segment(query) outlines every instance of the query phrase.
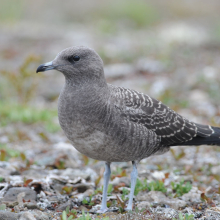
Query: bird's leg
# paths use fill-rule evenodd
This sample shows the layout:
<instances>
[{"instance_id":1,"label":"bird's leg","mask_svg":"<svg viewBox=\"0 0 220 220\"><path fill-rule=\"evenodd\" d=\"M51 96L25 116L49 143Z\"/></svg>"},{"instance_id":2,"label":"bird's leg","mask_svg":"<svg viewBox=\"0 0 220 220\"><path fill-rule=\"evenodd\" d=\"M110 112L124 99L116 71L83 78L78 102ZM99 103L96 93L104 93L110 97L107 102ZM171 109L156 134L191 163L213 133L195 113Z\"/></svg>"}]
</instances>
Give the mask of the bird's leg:
<instances>
[{"instance_id":1,"label":"bird's leg","mask_svg":"<svg viewBox=\"0 0 220 220\"><path fill-rule=\"evenodd\" d=\"M108 210L107 205L107 195L108 185L110 177L111 171L110 166L110 162L106 162L105 165L104 180L103 193L102 198L101 209L97 212L102 213L103 213L107 211Z\"/></svg>"},{"instance_id":2,"label":"bird's leg","mask_svg":"<svg viewBox=\"0 0 220 220\"><path fill-rule=\"evenodd\" d=\"M137 163L134 161L132 161L133 167L133 169L131 173L131 187L130 191L129 200L126 210L129 211L127 210L132 210L132 206L134 193L136 182L138 174L137 167Z\"/></svg>"}]
</instances>

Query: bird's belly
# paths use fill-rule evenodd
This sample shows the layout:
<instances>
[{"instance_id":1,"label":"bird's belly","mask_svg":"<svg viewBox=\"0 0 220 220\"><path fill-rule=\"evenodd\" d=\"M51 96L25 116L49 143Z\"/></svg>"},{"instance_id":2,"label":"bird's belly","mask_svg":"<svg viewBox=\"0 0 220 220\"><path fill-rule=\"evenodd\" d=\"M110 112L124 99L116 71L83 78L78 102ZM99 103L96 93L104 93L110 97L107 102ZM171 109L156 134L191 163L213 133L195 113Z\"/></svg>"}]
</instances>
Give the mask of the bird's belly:
<instances>
[{"instance_id":1,"label":"bird's belly","mask_svg":"<svg viewBox=\"0 0 220 220\"><path fill-rule=\"evenodd\" d=\"M93 129L82 127L84 128L76 126L79 128L74 127L71 131L71 133L69 129L66 133L64 129L64 131L66 135L71 142L74 147L81 153L91 158L98 160L112 162L116 162L131 161L138 160L142 159L139 154L135 154L129 150L129 146L120 146L114 141L112 137L101 131Z\"/></svg>"},{"instance_id":2,"label":"bird's belly","mask_svg":"<svg viewBox=\"0 0 220 220\"><path fill-rule=\"evenodd\" d=\"M90 132L88 135L86 132L82 135L76 135L72 134L71 138L69 138L74 147L81 153L91 158L99 160L104 160L104 161L108 159L107 154L108 146L106 146L107 144L107 138L105 138L103 133L99 131L95 130L97 131Z\"/></svg>"},{"instance_id":3,"label":"bird's belly","mask_svg":"<svg viewBox=\"0 0 220 220\"><path fill-rule=\"evenodd\" d=\"M65 133L67 137L71 142L74 147L81 153L91 158L98 160L112 162L117 162L138 161L142 159L150 156L156 152L153 153L151 149L155 146L148 146L147 142L143 142L133 143L129 137L125 138L124 142L120 143L117 136L110 134L112 133L107 133L103 130L96 129L95 126L87 125L79 120L78 121L68 120L60 120L60 124Z\"/></svg>"}]
</instances>

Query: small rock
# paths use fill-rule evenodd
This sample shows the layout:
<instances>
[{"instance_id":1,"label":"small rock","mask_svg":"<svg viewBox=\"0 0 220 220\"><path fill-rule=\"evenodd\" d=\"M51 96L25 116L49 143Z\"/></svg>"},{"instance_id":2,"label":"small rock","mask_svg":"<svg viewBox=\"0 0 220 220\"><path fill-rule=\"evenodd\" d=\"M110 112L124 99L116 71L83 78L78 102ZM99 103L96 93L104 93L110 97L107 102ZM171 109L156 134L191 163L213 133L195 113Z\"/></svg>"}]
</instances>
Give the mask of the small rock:
<instances>
[{"instance_id":1,"label":"small rock","mask_svg":"<svg viewBox=\"0 0 220 220\"><path fill-rule=\"evenodd\" d=\"M33 210L32 213L36 219L37 220L49 220L49 217L47 213L42 212L39 210Z\"/></svg>"},{"instance_id":2,"label":"small rock","mask_svg":"<svg viewBox=\"0 0 220 220\"><path fill-rule=\"evenodd\" d=\"M0 220L18 220L21 214L14 213L7 211L0 211Z\"/></svg>"},{"instance_id":3,"label":"small rock","mask_svg":"<svg viewBox=\"0 0 220 220\"><path fill-rule=\"evenodd\" d=\"M160 180L165 179L165 175L164 172L160 171L155 171L152 173L152 177L155 179Z\"/></svg>"},{"instance_id":4,"label":"small rock","mask_svg":"<svg viewBox=\"0 0 220 220\"><path fill-rule=\"evenodd\" d=\"M194 213L194 218L198 218L202 217L203 213L200 211L198 211Z\"/></svg>"},{"instance_id":5,"label":"small rock","mask_svg":"<svg viewBox=\"0 0 220 220\"><path fill-rule=\"evenodd\" d=\"M63 176L67 176L71 179L73 180L78 177L81 177L83 179L88 180L86 181L91 180L93 182L98 178L97 173L93 170L90 168L88 167L84 169L77 169L67 168L67 169L63 171L61 175Z\"/></svg>"},{"instance_id":6,"label":"small rock","mask_svg":"<svg viewBox=\"0 0 220 220\"><path fill-rule=\"evenodd\" d=\"M32 200L36 201L37 196L35 191L29 188L25 187L12 187L14 188L10 188L6 193L2 201L10 202L17 201L17 198L18 194L24 192L25 194L26 195L22 198L26 201Z\"/></svg>"},{"instance_id":7,"label":"small rock","mask_svg":"<svg viewBox=\"0 0 220 220\"><path fill-rule=\"evenodd\" d=\"M43 169L28 169L30 170L26 170L22 172L22 176L23 176L29 179L41 179L47 176L49 172L47 170Z\"/></svg>"},{"instance_id":8,"label":"small rock","mask_svg":"<svg viewBox=\"0 0 220 220\"><path fill-rule=\"evenodd\" d=\"M112 187L117 186L121 183L124 183L126 187L129 187L130 185L130 179L127 177L116 177L109 183L113 185L114 186Z\"/></svg>"},{"instance_id":9,"label":"small rock","mask_svg":"<svg viewBox=\"0 0 220 220\"><path fill-rule=\"evenodd\" d=\"M166 200L162 202L165 204L176 210L178 210L180 208L184 208L187 204L185 201L175 198L171 199L167 199L167 202Z\"/></svg>"},{"instance_id":10,"label":"small rock","mask_svg":"<svg viewBox=\"0 0 220 220\"><path fill-rule=\"evenodd\" d=\"M138 205L137 203L137 207L139 210L144 209L151 206L151 203L147 201L144 201L140 202Z\"/></svg>"},{"instance_id":11,"label":"small rock","mask_svg":"<svg viewBox=\"0 0 220 220\"><path fill-rule=\"evenodd\" d=\"M220 211L216 211L209 209L207 209L205 213L206 217L212 217L214 219L220 219Z\"/></svg>"},{"instance_id":12,"label":"small rock","mask_svg":"<svg viewBox=\"0 0 220 220\"><path fill-rule=\"evenodd\" d=\"M24 212L19 219L20 220L36 220L36 219L33 215L32 213L28 212Z\"/></svg>"},{"instance_id":13,"label":"small rock","mask_svg":"<svg viewBox=\"0 0 220 220\"><path fill-rule=\"evenodd\" d=\"M189 192L185 194L181 197L184 201L189 202L187 201L194 202L201 202L201 194L202 192L195 187L192 187L192 188Z\"/></svg>"},{"instance_id":14,"label":"small rock","mask_svg":"<svg viewBox=\"0 0 220 220\"><path fill-rule=\"evenodd\" d=\"M94 190L92 189L88 189L83 193L85 197L92 195L94 192Z\"/></svg>"},{"instance_id":15,"label":"small rock","mask_svg":"<svg viewBox=\"0 0 220 220\"><path fill-rule=\"evenodd\" d=\"M69 201L63 204L59 205L56 209L58 211L62 211L66 210L67 207L69 207L70 211L73 207L73 205L70 199Z\"/></svg>"},{"instance_id":16,"label":"small rock","mask_svg":"<svg viewBox=\"0 0 220 220\"><path fill-rule=\"evenodd\" d=\"M220 165L216 166L213 166L211 169L212 174L216 175L220 175Z\"/></svg>"},{"instance_id":17,"label":"small rock","mask_svg":"<svg viewBox=\"0 0 220 220\"><path fill-rule=\"evenodd\" d=\"M32 201L33 202L28 202L24 203L24 207L27 207L29 209L37 209L38 207L36 202Z\"/></svg>"},{"instance_id":18,"label":"small rock","mask_svg":"<svg viewBox=\"0 0 220 220\"><path fill-rule=\"evenodd\" d=\"M81 205L79 208L79 210L87 212L88 210L86 207Z\"/></svg>"},{"instance_id":19,"label":"small rock","mask_svg":"<svg viewBox=\"0 0 220 220\"><path fill-rule=\"evenodd\" d=\"M163 213L164 211L164 217L168 218L172 218L172 219L180 217L179 216L178 211L175 210L171 208L164 208Z\"/></svg>"},{"instance_id":20,"label":"small rock","mask_svg":"<svg viewBox=\"0 0 220 220\"><path fill-rule=\"evenodd\" d=\"M151 191L147 193L140 192L137 196L136 199L140 201L146 201L144 202L154 203L165 204L169 206L174 209L182 208L186 206L186 202L182 200L175 198L169 199L171 198L166 197L162 192L158 191Z\"/></svg>"},{"instance_id":21,"label":"small rock","mask_svg":"<svg viewBox=\"0 0 220 220\"><path fill-rule=\"evenodd\" d=\"M147 58L142 58L138 60L137 63L136 67L139 72L141 72L154 73L152 74L162 72L164 69L164 65L159 61Z\"/></svg>"}]
</instances>

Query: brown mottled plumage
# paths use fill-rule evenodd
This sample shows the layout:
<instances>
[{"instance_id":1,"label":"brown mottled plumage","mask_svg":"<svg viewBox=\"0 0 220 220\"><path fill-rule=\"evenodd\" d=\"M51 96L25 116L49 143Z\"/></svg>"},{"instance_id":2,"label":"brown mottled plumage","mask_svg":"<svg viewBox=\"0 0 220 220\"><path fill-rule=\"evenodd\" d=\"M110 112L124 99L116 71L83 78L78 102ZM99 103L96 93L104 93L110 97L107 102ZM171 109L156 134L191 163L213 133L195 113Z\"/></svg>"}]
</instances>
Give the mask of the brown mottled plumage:
<instances>
[{"instance_id":1,"label":"brown mottled plumage","mask_svg":"<svg viewBox=\"0 0 220 220\"><path fill-rule=\"evenodd\" d=\"M131 176L132 181L128 209L132 209L133 193L137 175L136 164L142 159L152 155L168 151L170 146L181 145L213 144L220 145L220 129L206 125L197 124L186 119L175 112L157 100L136 91L107 84L104 76L103 63L100 57L94 50L84 47L71 47L60 52L53 61L42 65L38 67L37 72L55 69L63 73L66 79L66 83L59 97L58 112L60 124L64 132L75 148L83 154L94 159L106 161L106 169L101 212L107 211L106 202L106 193L110 172L110 163L118 161L133 161L133 170Z\"/></svg>"}]
</instances>

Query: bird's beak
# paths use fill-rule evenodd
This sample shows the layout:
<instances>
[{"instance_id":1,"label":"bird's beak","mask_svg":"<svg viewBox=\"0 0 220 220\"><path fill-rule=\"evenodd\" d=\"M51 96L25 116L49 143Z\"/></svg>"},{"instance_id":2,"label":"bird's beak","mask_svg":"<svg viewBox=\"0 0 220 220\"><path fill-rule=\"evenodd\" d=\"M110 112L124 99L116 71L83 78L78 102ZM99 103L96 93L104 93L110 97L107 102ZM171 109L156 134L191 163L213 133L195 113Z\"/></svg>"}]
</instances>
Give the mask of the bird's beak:
<instances>
[{"instance_id":1,"label":"bird's beak","mask_svg":"<svg viewBox=\"0 0 220 220\"><path fill-rule=\"evenodd\" d=\"M48 62L44 64L42 64L37 68L36 73L41 72L47 71L55 68L55 66L53 66L52 60L51 62Z\"/></svg>"}]
</instances>

